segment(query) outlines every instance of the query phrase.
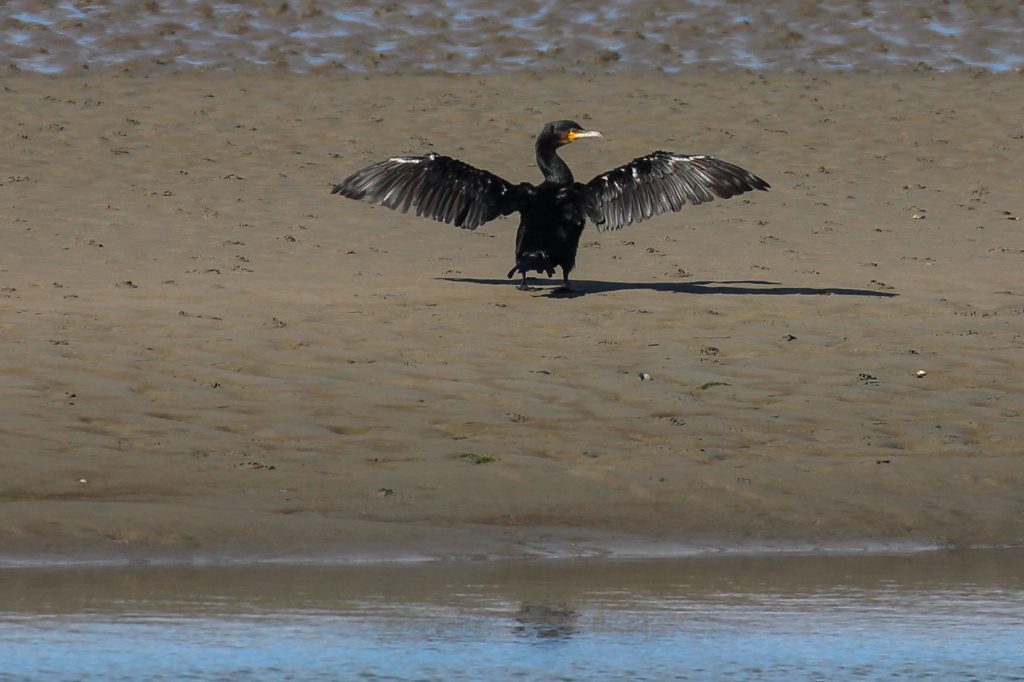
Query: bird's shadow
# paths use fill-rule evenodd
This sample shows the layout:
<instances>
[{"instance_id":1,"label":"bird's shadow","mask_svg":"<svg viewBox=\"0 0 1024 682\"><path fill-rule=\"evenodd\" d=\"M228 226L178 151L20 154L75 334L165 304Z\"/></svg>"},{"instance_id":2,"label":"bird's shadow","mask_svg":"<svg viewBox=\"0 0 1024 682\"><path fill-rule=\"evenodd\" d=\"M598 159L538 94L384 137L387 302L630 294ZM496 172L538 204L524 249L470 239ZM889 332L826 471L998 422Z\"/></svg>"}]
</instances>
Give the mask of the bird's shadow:
<instances>
[{"instance_id":1,"label":"bird's shadow","mask_svg":"<svg viewBox=\"0 0 1024 682\"><path fill-rule=\"evenodd\" d=\"M697 281L687 282L614 282L595 280L574 280L570 292L560 288L543 288L532 286L545 281L531 279L529 283L536 292L547 291L549 297L568 298L583 296L588 294L635 290L645 290L661 292L696 294L769 295L774 296L797 295L824 295L855 296L885 298L896 297L898 293L868 289L837 287L806 287L786 286L776 282L757 280ZM442 277L441 280L464 283L513 286L514 282L507 279L458 277Z\"/></svg>"}]
</instances>

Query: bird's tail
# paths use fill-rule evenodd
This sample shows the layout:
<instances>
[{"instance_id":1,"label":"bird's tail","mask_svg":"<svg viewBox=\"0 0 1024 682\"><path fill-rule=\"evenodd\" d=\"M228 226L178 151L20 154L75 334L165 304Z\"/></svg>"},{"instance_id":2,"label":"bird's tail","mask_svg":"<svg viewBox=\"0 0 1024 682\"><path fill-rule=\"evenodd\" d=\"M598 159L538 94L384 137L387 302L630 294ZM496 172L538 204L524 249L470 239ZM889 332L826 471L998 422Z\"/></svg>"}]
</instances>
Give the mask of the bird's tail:
<instances>
[{"instance_id":1,"label":"bird's tail","mask_svg":"<svg viewBox=\"0 0 1024 682\"><path fill-rule=\"evenodd\" d=\"M555 270L550 258L545 251L534 251L519 254L516 265L507 273L507 278L511 279L518 273L525 275L531 271L535 271L539 273L546 273L550 278L555 274Z\"/></svg>"}]
</instances>

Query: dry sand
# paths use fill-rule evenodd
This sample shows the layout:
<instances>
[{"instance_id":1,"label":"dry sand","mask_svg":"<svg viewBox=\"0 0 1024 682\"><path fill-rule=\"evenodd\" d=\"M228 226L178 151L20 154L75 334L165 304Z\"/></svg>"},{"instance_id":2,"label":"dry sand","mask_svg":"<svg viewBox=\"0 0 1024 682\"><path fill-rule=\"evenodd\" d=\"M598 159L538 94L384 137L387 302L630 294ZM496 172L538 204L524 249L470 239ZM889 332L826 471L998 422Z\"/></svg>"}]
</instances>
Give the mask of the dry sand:
<instances>
[{"instance_id":1,"label":"dry sand","mask_svg":"<svg viewBox=\"0 0 1024 682\"><path fill-rule=\"evenodd\" d=\"M781 544L865 546L874 543L1002 544L1024 542L1024 138L1022 77L932 73L769 75L694 72L686 76L337 77L207 73L69 78L13 74L3 78L0 289L0 554L11 556L508 556ZM605 141L576 144L563 152L580 180L654 149L713 154L748 168L770 181L774 190L685 210L613 233L585 232L575 279L586 294L571 299L518 291L502 278L511 264L516 221L505 218L471 233L328 195L329 184L374 159L433 148L515 180L537 180L531 140L545 121L566 116L605 131Z\"/></svg>"}]
</instances>

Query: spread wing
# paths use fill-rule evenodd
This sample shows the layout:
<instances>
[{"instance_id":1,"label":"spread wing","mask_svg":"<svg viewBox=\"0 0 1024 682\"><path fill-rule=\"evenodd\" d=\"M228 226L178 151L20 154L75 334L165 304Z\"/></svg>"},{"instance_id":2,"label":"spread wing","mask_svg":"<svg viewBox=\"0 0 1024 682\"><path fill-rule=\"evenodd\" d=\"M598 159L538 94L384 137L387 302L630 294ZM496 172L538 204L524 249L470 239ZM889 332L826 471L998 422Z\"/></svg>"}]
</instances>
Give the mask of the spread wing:
<instances>
[{"instance_id":1,"label":"spread wing","mask_svg":"<svg viewBox=\"0 0 1024 682\"><path fill-rule=\"evenodd\" d=\"M585 185L587 214L600 231L617 230L631 223L638 222L669 211L678 211L688 202L695 205L710 201L715 197L728 198L754 189L766 190L771 186L762 179L740 167L710 156L675 154L663 151L656 151L598 176Z\"/></svg>"},{"instance_id":2,"label":"spread wing","mask_svg":"<svg viewBox=\"0 0 1024 682\"><path fill-rule=\"evenodd\" d=\"M360 169L341 182L333 186L332 193L355 199L364 199L404 213L415 207L416 214L471 230L501 215L507 215L518 208L522 189L495 175L453 158L432 153L427 155L394 157Z\"/></svg>"}]
</instances>

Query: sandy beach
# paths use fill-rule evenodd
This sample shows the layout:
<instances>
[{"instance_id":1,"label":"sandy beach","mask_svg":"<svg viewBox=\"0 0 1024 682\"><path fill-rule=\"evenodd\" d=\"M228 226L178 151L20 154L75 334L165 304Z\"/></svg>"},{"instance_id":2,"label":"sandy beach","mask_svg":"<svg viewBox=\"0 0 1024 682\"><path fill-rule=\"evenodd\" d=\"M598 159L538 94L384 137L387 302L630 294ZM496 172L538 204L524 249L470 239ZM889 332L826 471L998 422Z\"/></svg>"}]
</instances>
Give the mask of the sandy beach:
<instances>
[{"instance_id":1,"label":"sandy beach","mask_svg":"<svg viewBox=\"0 0 1024 682\"><path fill-rule=\"evenodd\" d=\"M0 555L7 557L460 557L670 553L685 548L1020 544L1024 539L1024 91L1022 75L898 70L884 73L766 74L693 70L684 75L337 76L202 72L54 77L12 72L0 78L5 153L0 179L0 463ZM517 181L538 181L532 140L545 121L571 117L606 134L562 153L580 181L655 149L716 155L765 177L773 189L693 208L606 234L587 228L574 276L583 296L551 297L556 280L524 294L503 278L512 263L516 218L502 219L471 232L332 196L329 185L375 159L432 149Z\"/></svg>"}]
</instances>

